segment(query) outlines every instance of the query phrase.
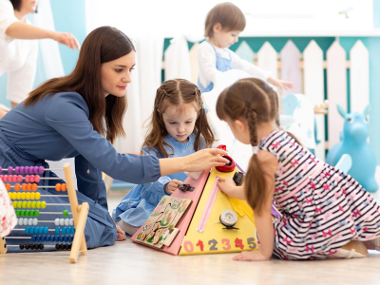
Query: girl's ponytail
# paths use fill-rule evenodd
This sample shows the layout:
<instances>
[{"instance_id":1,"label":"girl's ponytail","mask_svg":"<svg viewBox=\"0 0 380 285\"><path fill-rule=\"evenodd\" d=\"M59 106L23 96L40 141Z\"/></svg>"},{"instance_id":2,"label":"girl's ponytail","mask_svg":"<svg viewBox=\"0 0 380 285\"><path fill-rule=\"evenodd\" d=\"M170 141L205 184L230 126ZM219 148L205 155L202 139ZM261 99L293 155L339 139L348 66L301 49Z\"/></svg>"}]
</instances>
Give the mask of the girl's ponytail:
<instances>
[{"instance_id":1,"label":"girl's ponytail","mask_svg":"<svg viewBox=\"0 0 380 285\"><path fill-rule=\"evenodd\" d=\"M245 194L247 201L250 206L259 216L262 211L262 208L265 200L266 186L265 175L262 169L262 167L258 161L256 152L254 153L251 158L249 163L249 167L246 175L245 186ZM257 128L257 117L256 113L250 105L251 104L246 104L246 116L250 133L250 140L252 147L258 147Z\"/></svg>"},{"instance_id":2,"label":"girl's ponytail","mask_svg":"<svg viewBox=\"0 0 380 285\"><path fill-rule=\"evenodd\" d=\"M200 89L196 86L194 93L195 91L197 101L199 108L199 112L195 126L194 132L196 136L195 142L194 145L194 150L197 151L200 149L200 143L201 139L203 139L205 143L205 147L207 148L211 148L215 140L215 137L213 132L208 122L207 116L205 110L203 106L203 102Z\"/></svg>"}]
</instances>

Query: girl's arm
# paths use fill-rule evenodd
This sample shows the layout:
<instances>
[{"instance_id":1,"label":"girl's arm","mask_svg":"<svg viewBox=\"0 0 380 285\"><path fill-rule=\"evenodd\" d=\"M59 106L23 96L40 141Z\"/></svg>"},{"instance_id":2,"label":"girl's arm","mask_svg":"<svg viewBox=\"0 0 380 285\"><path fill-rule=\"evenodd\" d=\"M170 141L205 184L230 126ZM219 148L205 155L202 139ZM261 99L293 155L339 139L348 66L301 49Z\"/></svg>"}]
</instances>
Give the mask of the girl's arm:
<instances>
[{"instance_id":1,"label":"girl's arm","mask_svg":"<svg viewBox=\"0 0 380 285\"><path fill-rule=\"evenodd\" d=\"M290 89L294 88L294 83L286 81L284 81L272 78L273 77L269 77L267 80L267 82L279 88L287 90Z\"/></svg>"},{"instance_id":2,"label":"girl's arm","mask_svg":"<svg viewBox=\"0 0 380 285\"><path fill-rule=\"evenodd\" d=\"M16 39L27 39L31 40L36 39L52 39L73 49L79 49L79 44L76 38L72 34L53 31L42 29L26 23L18 21L13 23L7 28L5 32L7 36Z\"/></svg>"},{"instance_id":3,"label":"girl's arm","mask_svg":"<svg viewBox=\"0 0 380 285\"><path fill-rule=\"evenodd\" d=\"M270 72L265 71L251 63L243 59L242 59L237 55L234 52L230 51L231 55L232 64L232 68L242 70L246 72L250 75L257 78L261 79L279 88L287 90L288 89L292 89L295 85L291 82L284 81L275 79L275 78L270 77Z\"/></svg>"},{"instance_id":4,"label":"girl's arm","mask_svg":"<svg viewBox=\"0 0 380 285\"><path fill-rule=\"evenodd\" d=\"M205 42L201 44L200 43L197 54L198 55L199 77L200 83L203 85L208 85L210 81L211 82L215 83L216 74L219 72L216 67L216 57L215 52L210 44L206 42ZM208 86L203 86L206 87Z\"/></svg>"},{"instance_id":5,"label":"girl's arm","mask_svg":"<svg viewBox=\"0 0 380 285\"><path fill-rule=\"evenodd\" d=\"M271 74L271 72L265 71L251 63L246 60L242 59L236 54L232 51L229 51L231 56L231 64L233 69L237 69L242 70L248 73L250 76L258 78L266 82Z\"/></svg>"},{"instance_id":6,"label":"girl's arm","mask_svg":"<svg viewBox=\"0 0 380 285\"><path fill-rule=\"evenodd\" d=\"M218 186L220 190L230 197L242 200L246 200L244 186L236 186L235 182L232 179L228 178L219 178Z\"/></svg>"}]
</instances>

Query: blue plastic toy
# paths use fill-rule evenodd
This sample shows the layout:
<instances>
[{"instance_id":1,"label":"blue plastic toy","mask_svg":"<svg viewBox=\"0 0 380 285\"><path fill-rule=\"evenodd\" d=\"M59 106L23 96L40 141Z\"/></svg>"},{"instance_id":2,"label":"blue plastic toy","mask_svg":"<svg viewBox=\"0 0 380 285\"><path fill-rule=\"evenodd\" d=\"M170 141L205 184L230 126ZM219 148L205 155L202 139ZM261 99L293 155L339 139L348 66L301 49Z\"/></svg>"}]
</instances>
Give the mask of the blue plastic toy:
<instances>
[{"instance_id":1,"label":"blue plastic toy","mask_svg":"<svg viewBox=\"0 0 380 285\"><path fill-rule=\"evenodd\" d=\"M368 144L367 140L369 133L369 126L367 117L369 113L369 106L367 106L362 114L357 112L348 114L338 103L337 108L339 113L345 120L343 133L341 133L341 142L337 144L328 152L326 160L328 164L332 165L336 165L336 164L344 154L348 154L352 160L352 165L348 173L362 185L368 192L374 192L378 190L378 185L375 179L376 162L374 153Z\"/></svg>"}]
</instances>

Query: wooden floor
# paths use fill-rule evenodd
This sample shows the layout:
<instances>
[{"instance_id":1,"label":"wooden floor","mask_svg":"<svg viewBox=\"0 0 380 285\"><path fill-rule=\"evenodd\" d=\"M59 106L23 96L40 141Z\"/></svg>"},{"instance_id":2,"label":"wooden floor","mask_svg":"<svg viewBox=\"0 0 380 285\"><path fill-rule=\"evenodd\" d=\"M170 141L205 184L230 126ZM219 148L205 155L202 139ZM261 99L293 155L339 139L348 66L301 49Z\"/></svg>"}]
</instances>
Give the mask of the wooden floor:
<instances>
[{"instance_id":1,"label":"wooden floor","mask_svg":"<svg viewBox=\"0 0 380 285\"><path fill-rule=\"evenodd\" d=\"M278 284L366 284L380 284L380 252L370 252L369 258L346 260L306 261L302 262L272 260L265 262L235 262L231 260L234 254L229 254L190 256L181 257L168 255L133 243L128 239L127 241L119 242L112 246L90 250L86 256L80 256L77 264L69 264L68 252L9 254L0 256L0 285L50 284L146 284L153 285L166 284ZM119 192L110 194L109 201L109 206L112 210L126 193Z\"/></svg>"}]
</instances>

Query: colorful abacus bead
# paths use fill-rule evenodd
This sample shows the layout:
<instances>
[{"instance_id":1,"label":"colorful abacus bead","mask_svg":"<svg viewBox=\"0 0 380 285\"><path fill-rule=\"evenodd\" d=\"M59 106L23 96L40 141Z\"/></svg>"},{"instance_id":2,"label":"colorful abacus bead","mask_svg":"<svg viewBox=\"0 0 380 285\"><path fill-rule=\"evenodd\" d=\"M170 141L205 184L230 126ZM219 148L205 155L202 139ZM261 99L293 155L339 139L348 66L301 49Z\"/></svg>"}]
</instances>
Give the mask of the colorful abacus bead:
<instances>
[{"instance_id":1,"label":"colorful abacus bead","mask_svg":"<svg viewBox=\"0 0 380 285\"><path fill-rule=\"evenodd\" d=\"M73 226L73 219L65 218L67 219L61 218L56 218L54 222L56 226L66 226L64 225L69 226Z\"/></svg>"},{"instance_id":2,"label":"colorful abacus bead","mask_svg":"<svg viewBox=\"0 0 380 285\"><path fill-rule=\"evenodd\" d=\"M13 168L14 167L10 166L8 168L8 174L12 174L13 172Z\"/></svg>"},{"instance_id":3,"label":"colorful abacus bead","mask_svg":"<svg viewBox=\"0 0 380 285\"><path fill-rule=\"evenodd\" d=\"M32 244L34 243L28 244L30 243L24 244L21 243L19 246L19 247L22 251L23 249L30 250L28 249L33 250L42 250L44 249L44 245L42 243L38 244L39 243Z\"/></svg>"},{"instance_id":4,"label":"colorful abacus bead","mask_svg":"<svg viewBox=\"0 0 380 285\"><path fill-rule=\"evenodd\" d=\"M36 183L40 182L40 176L39 175L35 175L34 180Z\"/></svg>"}]
</instances>

